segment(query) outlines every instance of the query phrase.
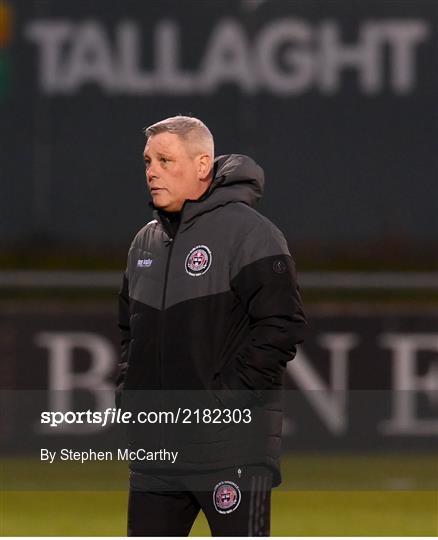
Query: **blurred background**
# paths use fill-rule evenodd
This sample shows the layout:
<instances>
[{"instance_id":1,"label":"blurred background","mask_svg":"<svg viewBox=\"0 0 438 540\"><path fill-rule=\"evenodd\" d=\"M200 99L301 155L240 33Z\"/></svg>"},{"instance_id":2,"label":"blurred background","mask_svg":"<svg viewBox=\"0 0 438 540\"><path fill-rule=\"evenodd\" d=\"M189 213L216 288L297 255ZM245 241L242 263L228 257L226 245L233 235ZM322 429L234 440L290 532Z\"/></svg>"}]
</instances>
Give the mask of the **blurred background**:
<instances>
[{"instance_id":1,"label":"blurred background","mask_svg":"<svg viewBox=\"0 0 438 540\"><path fill-rule=\"evenodd\" d=\"M266 171L265 195L258 208L285 233L297 266L311 333L286 372L283 484L273 496L273 535L438 535L438 248L438 2L434 0L93 0L0 0L0 474L0 535L124 535L127 478L126 463L86 466L40 463L39 449L114 444L112 430L79 431L77 426L43 430L38 419L41 410L103 409L113 405L112 377L119 352L117 326L117 292L132 237L151 217L143 169L144 126L180 113L201 118L215 136L216 154L239 153L251 155ZM209 534L205 520L198 519L192 534ZM23 505L29 510L25 519L20 517Z\"/></svg>"}]
</instances>

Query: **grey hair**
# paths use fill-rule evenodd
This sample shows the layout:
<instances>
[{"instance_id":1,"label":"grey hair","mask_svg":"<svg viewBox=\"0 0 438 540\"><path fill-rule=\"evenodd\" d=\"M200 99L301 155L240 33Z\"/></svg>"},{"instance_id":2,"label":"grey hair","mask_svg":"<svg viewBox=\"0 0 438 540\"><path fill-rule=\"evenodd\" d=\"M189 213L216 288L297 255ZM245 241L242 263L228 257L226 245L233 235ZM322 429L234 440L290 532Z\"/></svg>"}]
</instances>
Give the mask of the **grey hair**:
<instances>
[{"instance_id":1,"label":"grey hair","mask_svg":"<svg viewBox=\"0 0 438 540\"><path fill-rule=\"evenodd\" d=\"M160 133L166 132L178 135L180 138L189 143L193 150L196 154L205 152L210 155L211 159L214 160L214 142L212 134L206 125L198 118L179 115L177 116L168 118L158 122L145 128L144 132L147 138Z\"/></svg>"}]
</instances>

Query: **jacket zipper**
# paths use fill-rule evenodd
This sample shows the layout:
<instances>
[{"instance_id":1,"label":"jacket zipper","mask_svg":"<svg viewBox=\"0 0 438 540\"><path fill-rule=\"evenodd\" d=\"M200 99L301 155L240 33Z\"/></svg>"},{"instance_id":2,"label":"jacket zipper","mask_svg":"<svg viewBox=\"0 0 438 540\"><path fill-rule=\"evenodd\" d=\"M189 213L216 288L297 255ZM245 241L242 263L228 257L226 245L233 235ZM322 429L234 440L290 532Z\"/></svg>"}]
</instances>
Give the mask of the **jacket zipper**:
<instances>
[{"instance_id":1,"label":"jacket zipper","mask_svg":"<svg viewBox=\"0 0 438 540\"><path fill-rule=\"evenodd\" d=\"M162 298L160 316L160 335L159 358L159 380L160 392L164 391L163 390L163 357L162 353L164 340L164 313L167 289L168 275L169 273L171 257L176 236L176 233L173 238L169 236L169 240L170 244L166 263L165 274ZM162 433L160 437L161 441L160 447L163 448L165 447L165 439L164 435L165 427L162 423L160 432ZM163 407L164 403L161 399L161 405L160 409L162 410L165 408Z\"/></svg>"},{"instance_id":2,"label":"jacket zipper","mask_svg":"<svg viewBox=\"0 0 438 540\"><path fill-rule=\"evenodd\" d=\"M161 319L160 330L160 376L159 383L160 381L160 387L161 389L163 384L162 369L162 347L164 339L163 338L163 332L164 324L163 324L165 304L167 289L168 275L169 273L171 257L173 249L174 242L176 234L174 238L169 238L170 245L166 263L164 283L163 290L160 315Z\"/></svg>"}]
</instances>

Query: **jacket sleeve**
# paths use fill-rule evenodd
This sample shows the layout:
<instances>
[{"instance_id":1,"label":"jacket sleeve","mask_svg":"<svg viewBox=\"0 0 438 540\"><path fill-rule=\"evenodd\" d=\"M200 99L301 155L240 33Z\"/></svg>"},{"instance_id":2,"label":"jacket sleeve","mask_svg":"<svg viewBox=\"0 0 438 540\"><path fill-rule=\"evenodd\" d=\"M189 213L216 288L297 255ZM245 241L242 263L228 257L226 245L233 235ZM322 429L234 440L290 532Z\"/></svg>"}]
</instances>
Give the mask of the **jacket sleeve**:
<instances>
[{"instance_id":1,"label":"jacket sleeve","mask_svg":"<svg viewBox=\"0 0 438 540\"><path fill-rule=\"evenodd\" d=\"M287 363L295 357L297 351L296 345L302 342L305 334L306 322L298 286L294 262L289 252L285 238L277 228L270 223L263 222L258 227L247 233L232 255L231 272L231 287L241 303L248 317L249 331L237 352L233 362L229 362L221 374L221 387L226 389L248 391L253 398L260 398L263 390L272 389L282 384L282 375Z\"/></svg>"},{"instance_id":2,"label":"jacket sleeve","mask_svg":"<svg viewBox=\"0 0 438 540\"><path fill-rule=\"evenodd\" d=\"M119 305L118 326L120 330L121 344L121 353L119 359L116 380L116 389L115 398L116 406L120 408L121 394L123 387L128 365L128 357L129 345L131 338L129 320L130 322L129 301L128 282L127 271L124 274L121 288L119 292Z\"/></svg>"}]
</instances>

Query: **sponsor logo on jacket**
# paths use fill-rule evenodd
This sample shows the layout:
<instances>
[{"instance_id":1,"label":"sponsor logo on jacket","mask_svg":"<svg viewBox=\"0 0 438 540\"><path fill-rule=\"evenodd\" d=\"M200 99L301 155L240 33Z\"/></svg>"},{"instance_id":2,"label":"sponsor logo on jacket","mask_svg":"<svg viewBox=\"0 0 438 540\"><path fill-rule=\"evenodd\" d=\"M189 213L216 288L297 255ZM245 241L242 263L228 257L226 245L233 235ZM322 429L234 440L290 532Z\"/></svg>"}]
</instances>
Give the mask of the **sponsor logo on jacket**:
<instances>
[{"instance_id":1,"label":"sponsor logo on jacket","mask_svg":"<svg viewBox=\"0 0 438 540\"><path fill-rule=\"evenodd\" d=\"M138 259L137 263L137 267L140 268L150 267L152 264L153 260L149 258L145 259Z\"/></svg>"}]
</instances>

